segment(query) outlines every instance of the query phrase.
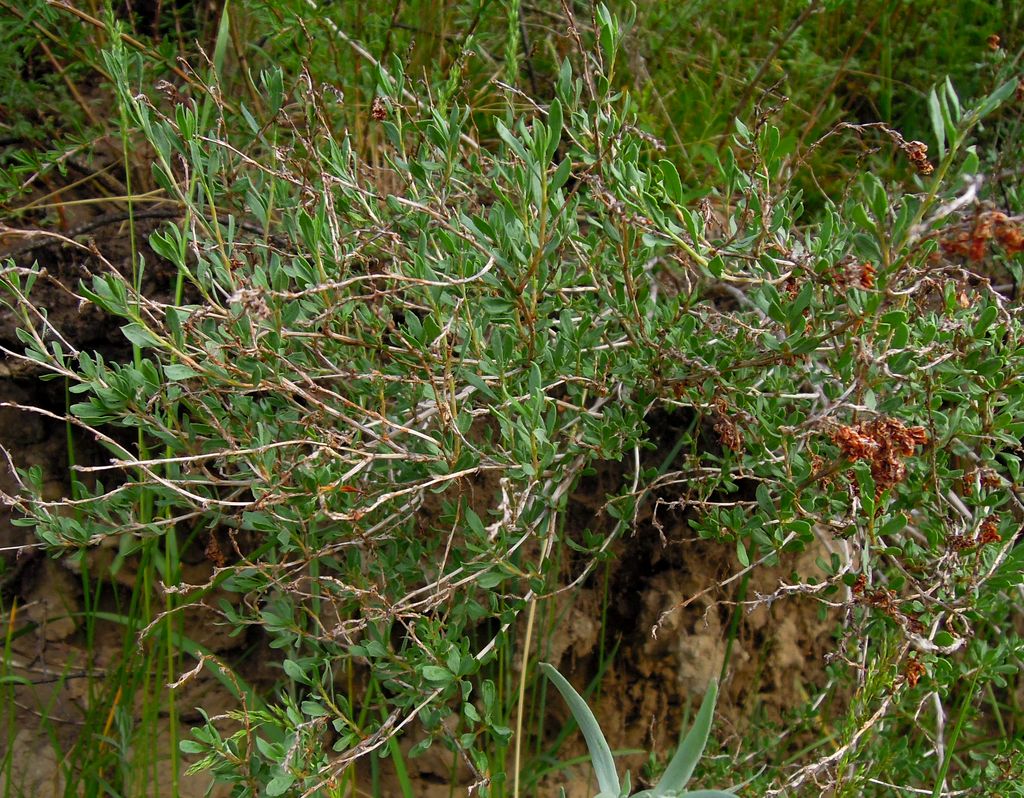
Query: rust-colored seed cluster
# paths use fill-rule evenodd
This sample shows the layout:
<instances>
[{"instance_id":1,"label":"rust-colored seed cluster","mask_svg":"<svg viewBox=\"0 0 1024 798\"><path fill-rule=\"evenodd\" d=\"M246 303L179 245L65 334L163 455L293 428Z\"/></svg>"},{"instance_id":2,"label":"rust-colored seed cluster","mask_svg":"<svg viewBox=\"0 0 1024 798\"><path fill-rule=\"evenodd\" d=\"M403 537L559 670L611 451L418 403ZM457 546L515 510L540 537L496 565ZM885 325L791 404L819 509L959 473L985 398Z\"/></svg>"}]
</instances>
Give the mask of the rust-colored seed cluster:
<instances>
[{"instance_id":1,"label":"rust-colored seed cluster","mask_svg":"<svg viewBox=\"0 0 1024 798\"><path fill-rule=\"evenodd\" d=\"M855 599L856 603L868 606L878 610L889 616L904 628L916 634L923 633L924 627L920 620L914 615L908 614L900 608L898 599L895 593L887 588L865 589L863 583L858 592L854 586Z\"/></svg>"},{"instance_id":2,"label":"rust-colored seed cluster","mask_svg":"<svg viewBox=\"0 0 1024 798\"><path fill-rule=\"evenodd\" d=\"M998 520L994 517L990 516L983 521L976 536L960 534L952 534L947 537L947 546L953 551L958 553L968 551L1002 541L998 528Z\"/></svg>"},{"instance_id":3,"label":"rust-colored seed cluster","mask_svg":"<svg viewBox=\"0 0 1024 798\"><path fill-rule=\"evenodd\" d=\"M976 261L982 260L986 256L989 244L993 239L1003 248L1007 255L1013 255L1024 251L1024 234L1021 223L1000 211L986 211L977 216L973 225L969 230L965 228L951 230L939 241L943 251L950 255L958 255Z\"/></svg>"},{"instance_id":4,"label":"rust-colored seed cluster","mask_svg":"<svg viewBox=\"0 0 1024 798\"><path fill-rule=\"evenodd\" d=\"M970 550L976 545L976 541L971 536L960 534L952 534L947 536L947 546L953 551L957 553Z\"/></svg>"},{"instance_id":5,"label":"rust-colored seed cluster","mask_svg":"<svg viewBox=\"0 0 1024 798\"><path fill-rule=\"evenodd\" d=\"M999 50L1001 46L1001 39L999 34L993 33L988 36L986 42L988 49L994 52Z\"/></svg>"},{"instance_id":6,"label":"rust-colored seed cluster","mask_svg":"<svg viewBox=\"0 0 1024 798\"><path fill-rule=\"evenodd\" d=\"M927 154L928 146L924 142L913 140L914 141L904 142L900 145L904 153L920 174L925 175L931 174L935 169L928 159Z\"/></svg>"},{"instance_id":7,"label":"rust-colored seed cluster","mask_svg":"<svg viewBox=\"0 0 1024 798\"><path fill-rule=\"evenodd\" d=\"M916 446L928 443L928 436L923 426L906 427L898 419L880 418L851 427L842 425L832 433L832 440L840 449L844 457L849 460L868 460L877 491L881 493L904 479L907 470L902 458L912 456Z\"/></svg>"},{"instance_id":8,"label":"rust-colored seed cluster","mask_svg":"<svg viewBox=\"0 0 1024 798\"><path fill-rule=\"evenodd\" d=\"M206 558L216 566L221 568L226 565L227 559L217 539L215 534L211 532L204 551Z\"/></svg>"},{"instance_id":9,"label":"rust-colored seed cluster","mask_svg":"<svg viewBox=\"0 0 1024 798\"><path fill-rule=\"evenodd\" d=\"M916 686L921 677L926 673L926 667L915 657L909 657L906 662L904 669L904 676L908 685L912 688Z\"/></svg>"},{"instance_id":10,"label":"rust-colored seed cluster","mask_svg":"<svg viewBox=\"0 0 1024 798\"><path fill-rule=\"evenodd\" d=\"M385 101L382 97L378 96L374 98L371 107L371 118L377 121L381 121L387 118L387 106Z\"/></svg>"},{"instance_id":11,"label":"rust-colored seed cluster","mask_svg":"<svg viewBox=\"0 0 1024 798\"><path fill-rule=\"evenodd\" d=\"M985 467L967 473L972 477L977 473L981 486L986 489L994 489L1003 487L1003 480L993 468Z\"/></svg>"},{"instance_id":12,"label":"rust-colored seed cluster","mask_svg":"<svg viewBox=\"0 0 1024 798\"><path fill-rule=\"evenodd\" d=\"M998 521L992 517L988 517L983 522L979 530L978 539L978 543L983 546L1001 541L1001 537L998 531Z\"/></svg>"},{"instance_id":13,"label":"rust-colored seed cluster","mask_svg":"<svg viewBox=\"0 0 1024 798\"><path fill-rule=\"evenodd\" d=\"M832 269L821 275L825 283L844 289L855 287L870 290L875 288L877 270L875 265L866 261L859 261L849 256L842 258Z\"/></svg>"},{"instance_id":14,"label":"rust-colored seed cluster","mask_svg":"<svg viewBox=\"0 0 1024 798\"><path fill-rule=\"evenodd\" d=\"M842 426L833 432L832 439L840 448L844 457L849 460L856 460L873 458L879 447L876 441L861 432L856 427Z\"/></svg>"},{"instance_id":15,"label":"rust-colored seed cluster","mask_svg":"<svg viewBox=\"0 0 1024 798\"><path fill-rule=\"evenodd\" d=\"M719 437L721 444L732 451L739 451L742 447L742 440L738 426L730 417L728 405L723 399L717 397L714 401L715 414L714 430Z\"/></svg>"},{"instance_id":16,"label":"rust-colored seed cluster","mask_svg":"<svg viewBox=\"0 0 1024 798\"><path fill-rule=\"evenodd\" d=\"M867 289L871 289L875 287L875 280L876 270L872 263L865 262L860 265L860 272L859 283L862 288Z\"/></svg>"}]
</instances>

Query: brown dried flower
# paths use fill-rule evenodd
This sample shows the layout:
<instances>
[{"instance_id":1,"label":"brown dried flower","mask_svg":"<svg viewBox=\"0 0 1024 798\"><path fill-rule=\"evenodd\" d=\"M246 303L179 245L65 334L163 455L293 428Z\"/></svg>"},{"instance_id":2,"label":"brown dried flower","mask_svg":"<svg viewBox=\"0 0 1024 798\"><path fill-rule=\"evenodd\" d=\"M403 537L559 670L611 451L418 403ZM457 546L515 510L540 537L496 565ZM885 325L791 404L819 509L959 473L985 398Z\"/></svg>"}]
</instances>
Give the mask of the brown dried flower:
<instances>
[{"instance_id":1,"label":"brown dried flower","mask_svg":"<svg viewBox=\"0 0 1024 798\"><path fill-rule=\"evenodd\" d=\"M385 101L382 97L378 96L373 99L371 110L371 118L377 121L381 121L387 118L388 112L387 105Z\"/></svg>"},{"instance_id":2,"label":"brown dried flower","mask_svg":"<svg viewBox=\"0 0 1024 798\"><path fill-rule=\"evenodd\" d=\"M909 657L905 665L904 674L907 683L911 688L915 687L920 679L926 672L925 666L915 657Z\"/></svg>"},{"instance_id":3,"label":"brown dried flower","mask_svg":"<svg viewBox=\"0 0 1024 798\"><path fill-rule=\"evenodd\" d=\"M992 489L1001 487L1003 483L1002 479L994 469L986 467L980 470L980 479L982 487Z\"/></svg>"},{"instance_id":4,"label":"brown dried flower","mask_svg":"<svg viewBox=\"0 0 1024 798\"><path fill-rule=\"evenodd\" d=\"M839 447L844 458L853 461L872 458L879 445L869 437L859 432L857 428L842 426L832 433L832 439Z\"/></svg>"},{"instance_id":5,"label":"brown dried flower","mask_svg":"<svg viewBox=\"0 0 1024 798\"><path fill-rule=\"evenodd\" d=\"M956 553L973 550L978 547L1000 542L1002 538L998 530L998 519L990 515L982 523L976 536L957 534L950 535L947 539L947 546Z\"/></svg>"},{"instance_id":6,"label":"brown dried flower","mask_svg":"<svg viewBox=\"0 0 1024 798\"><path fill-rule=\"evenodd\" d=\"M971 538L962 534L952 534L947 537L947 545L950 550L958 553L972 549L975 545L975 541Z\"/></svg>"},{"instance_id":7,"label":"brown dried flower","mask_svg":"<svg viewBox=\"0 0 1024 798\"><path fill-rule=\"evenodd\" d=\"M1008 255L1013 255L1024 251L1024 233L1022 233L1020 223L1008 217L1004 214L996 214L997 217L994 224L994 233L996 239Z\"/></svg>"},{"instance_id":8,"label":"brown dried flower","mask_svg":"<svg viewBox=\"0 0 1024 798\"><path fill-rule=\"evenodd\" d=\"M927 175L931 174L934 170L933 166L928 160L927 153L928 145L923 142L916 140L907 142L903 142L901 146L904 152L920 174Z\"/></svg>"},{"instance_id":9,"label":"brown dried flower","mask_svg":"<svg viewBox=\"0 0 1024 798\"><path fill-rule=\"evenodd\" d=\"M734 451L742 450L742 439L738 426L730 415L727 403L722 398L716 398L714 402L715 414L714 429L724 447Z\"/></svg>"},{"instance_id":10,"label":"brown dried flower","mask_svg":"<svg viewBox=\"0 0 1024 798\"><path fill-rule=\"evenodd\" d=\"M874 266L868 262L861 263L861 267L859 282L861 287L865 289L871 289L875 287L875 280L876 270Z\"/></svg>"},{"instance_id":11,"label":"brown dried flower","mask_svg":"<svg viewBox=\"0 0 1024 798\"><path fill-rule=\"evenodd\" d=\"M176 106L183 105L189 101L189 98L184 95L175 85L166 80L159 80L154 86L155 89L163 94L168 101Z\"/></svg>"},{"instance_id":12,"label":"brown dried flower","mask_svg":"<svg viewBox=\"0 0 1024 798\"><path fill-rule=\"evenodd\" d=\"M999 50L1001 46L1001 40L999 34L993 33L988 36L986 42L988 49L994 52Z\"/></svg>"},{"instance_id":13,"label":"brown dried flower","mask_svg":"<svg viewBox=\"0 0 1024 798\"><path fill-rule=\"evenodd\" d=\"M218 567L223 567L227 564L227 559L219 543L215 534L211 533L204 550L204 554L208 560Z\"/></svg>"},{"instance_id":14,"label":"brown dried flower","mask_svg":"<svg viewBox=\"0 0 1024 798\"><path fill-rule=\"evenodd\" d=\"M946 232L940 241L940 245L947 254L960 256L976 261L982 260L987 254L989 243L994 240L1011 256L1024 250L1024 235L1020 221L1001 211L988 210L978 214L968 232L967 225L960 225Z\"/></svg>"},{"instance_id":15,"label":"brown dried flower","mask_svg":"<svg viewBox=\"0 0 1024 798\"><path fill-rule=\"evenodd\" d=\"M984 520L979 530L978 539L978 543L983 546L999 542L1002 540L998 530L998 520L990 516Z\"/></svg>"},{"instance_id":16,"label":"brown dried flower","mask_svg":"<svg viewBox=\"0 0 1024 798\"><path fill-rule=\"evenodd\" d=\"M876 489L880 493L904 479L906 474L906 468L901 458L912 456L917 446L928 442L927 432L922 426L906 427L898 419L882 418L854 426L841 426L830 435L845 458L852 461L868 459Z\"/></svg>"}]
</instances>

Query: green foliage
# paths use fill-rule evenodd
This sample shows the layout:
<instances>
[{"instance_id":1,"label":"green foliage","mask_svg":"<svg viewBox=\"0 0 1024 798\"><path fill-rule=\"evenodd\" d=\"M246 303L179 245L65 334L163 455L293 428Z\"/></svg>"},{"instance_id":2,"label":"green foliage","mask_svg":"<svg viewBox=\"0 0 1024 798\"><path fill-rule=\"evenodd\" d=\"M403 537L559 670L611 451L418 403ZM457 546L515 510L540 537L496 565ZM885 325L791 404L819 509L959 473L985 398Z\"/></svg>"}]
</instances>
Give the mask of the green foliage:
<instances>
[{"instance_id":1,"label":"green foliage","mask_svg":"<svg viewBox=\"0 0 1024 798\"><path fill-rule=\"evenodd\" d=\"M656 27L662 7L642 7L628 24L600 5L572 54L535 51L524 37L526 4L423 4L424 17L472 22L455 58L446 40L412 43L375 16L363 22L371 57L357 73L336 48L350 21L336 3L306 22L307 3L223 9L206 23L212 57L173 93L151 89L168 64L109 19L101 68L114 84L126 151L145 144L152 183L181 216L149 235L149 247L176 279L167 297L142 292L144 263L133 246L130 276L111 266L75 288L76 299L113 319L130 358L76 347L39 306L44 270L7 262L1 284L23 349L7 355L69 385L68 423L109 451L110 464L78 469L74 502L46 501L40 469L23 469L13 505L55 556L76 556L108 540L126 557L138 552L173 592L160 633L168 651L186 654L233 685L240 707L197 727L180 749L238 796L308 794L354 786L356 761L390 759L403 793L412 793L405 761L438 744L467 766L481 795L513 794L505 774L541 765L508 755L537 718L524 720L535 607L607 563L627 532L659 527L658 512L681 511L696 536L730 551L747 572L814 550L821 574L795 577L756 605L798 595L842 613L828 670L830 696L843 707L823 721L812 708L792 722L801 731L829 729L825 753L811 745L791 761L767 742L761 773L725 771L765 795L795 795L827 778L835 795L883 795L891 782L939 794L1020 770L1020 710L1013 702L1024 645L1013 629L1021 586L1020 434L1024 433L1024 317L1004 281L1020 278L1020 186L991 194L984 180L1020 127L1012 69L995 63L973 99L938 80L915 121L933 136L933 156L888 124L835 126L812 147L788 118L747 112L750 91L726 101L709 84L679 87L718 112L701 138L700 169L682 144L666 153L640 125L656 116L644 94L622 90L634 68L622 43ZM281 673L277 696L264 703L172 623L175 610L199 605L235 631L258 627ZM807 158L846 133L879 136L892 152L839 191L819 190ZM707 741L718 686L711 686L692 728L649 797L730 795L712 790L682 793ZM543 665L585 732L603 797L626 793L594 714L554 668ZM570 498L583 476L600 466L619 476L591 530L566 529ZM179 585L178 548L195 539L231 540L207 585ZM509 84L529 68L550 67L529 97L466 66L497 53ZM793 77L819 66L802 21L784 41L800 55ZM683 429L661 468L651 467L664 418ZM265 16L278 22L257 53L239 48ZM125 612L126 644L143 625ZM821 124L841 119L839 106L825 104ZM721 147L702 144L729 125ZM938 705L933 729L920 708Z\"/></svg>"}]
</instances>

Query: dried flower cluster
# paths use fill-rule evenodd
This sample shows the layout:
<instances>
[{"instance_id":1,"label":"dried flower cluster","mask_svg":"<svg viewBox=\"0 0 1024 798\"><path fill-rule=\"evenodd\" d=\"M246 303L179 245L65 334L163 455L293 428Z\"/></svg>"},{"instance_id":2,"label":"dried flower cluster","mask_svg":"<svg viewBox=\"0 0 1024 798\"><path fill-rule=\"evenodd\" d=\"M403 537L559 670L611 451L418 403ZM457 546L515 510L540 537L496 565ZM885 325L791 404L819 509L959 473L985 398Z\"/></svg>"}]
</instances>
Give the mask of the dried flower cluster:
<instances>
[{"instance_id":1,"label":"dried flower cluster","mask_svg":"<svg viewBox=\"0 0 1024 798\"><path fill-rule=\"evenodd\" d=\"M928 146L924 142L913 140L914 141L904 142L900 145L903 151L920 174L925 175L931 174L935 169L928 159L927 154Z\"/></svg>"},{"instance_id":2,"label":"dried flower cluster","mask_svg":"<svg viewBox=\"0 0 1024 798\"><path fill-rule=\"evenodd\" d=\"M870 262L865 262L860 265L859 285L865 289L871 289L875 287L875 279L876 271L874 266Z\"/></svg>"},{"instance_id":3,"label":"dried flower cluster","mask_svg":"<svg viewBox=\"0 0 1024 798\"><path fill-rule=\"evenodd\" d=\"M856 260L852 257L848 256L840 260L824 277L827 282L842 288L857 287L867 290L875 289L876 284L876 277L877 271L875 265L869 262Z\"/></svg>"},{"instance_id":4,"label":"dried flower cluster","mask_svg":"<svg viewBox=\"0 0 1024 798\"><path fill-rule=\"evenodd\" d=\"M988 517L983 522L979 530L978 539L979 544L983 546L999 542L1002 540L998 530L998 520L992 517Z\"/></svg>"},{"instance_id":5,"label":"dried flower cluster","mask_svg":"<svg viewBox=\"0 0 1024 798\"><path fill-rule=\"evenodd\" d=\"M842 426L836 429L831 436L834 443L839 447L844 458L852 461L869 460L872 476L879 493L902 481L906 474L906 467L902 459L913 455L916 446L926 444L928 439L925 429L919 426L907 427L896 418L880 418L872 421L859 424L854 427Z\"/></svg>"},{"instance_id":6,"label":"dried flower cluster","mask_svg":"<svg viewBox=\"0 0 1024 798\"><path fill-rule=\"evenodd\" d=\"M954 552L961 552L970 551L994 543L1000 542L1002 538L998 530L998 520L990 516L983 521L976 535L954 534L947 536L947 546Z\"/></svg>"},{"instance_id":7,"label":"dried flower cluster","mask_svg":"<svg viewBox=\"0 0 1024 798\"><path fill-rule=\"evenodd\" d=\"M925 665L916 658L912 656L907 659L904 670L904 675L906 682L911 688L915 687L920 679L926 672Z\"/></svg>"},{"instance_id":8,"label":"dried flower cluster","mask_svg":"<svg viewBox=\"0 0 1024 798\"><path fill-rule=\"evenodd\" d=\"M989 244L993 239L1011 256L1024 251L1024 235L1020 221L1000 211L986 211L978 214L971 226L964 225L948 229L939 243L946 254L965 257L973 261L980 261L986 256Z\"/></svg>"},{"instance_id":9,"label":"dried flower cluster","mask_svg":"<svg viewBox=\"0 0 1024 798\"><path fill-rule=\"evenodd\" d=\"M892 590L882 587L875 589L866 589L862 583L860 591L854 590L856 603L874 608L882 612L894 620L904 629L915 634L920 634L924 632L924 626L915 614L908 613L901 609L897 596Z\"/></svg>"},{"instance_id":10,"label":"dried flower cluster","mask_svg":"<svg viewBox=\"0 0 1024 798\"><path fill-rule=\"evenodd\" d=\"M742 439L737 425L730 416L728 406L723 399L717 398L714 402L714 429L724 447L734 451L739 451L742 447Z\"/></svg>"}]
</instances>

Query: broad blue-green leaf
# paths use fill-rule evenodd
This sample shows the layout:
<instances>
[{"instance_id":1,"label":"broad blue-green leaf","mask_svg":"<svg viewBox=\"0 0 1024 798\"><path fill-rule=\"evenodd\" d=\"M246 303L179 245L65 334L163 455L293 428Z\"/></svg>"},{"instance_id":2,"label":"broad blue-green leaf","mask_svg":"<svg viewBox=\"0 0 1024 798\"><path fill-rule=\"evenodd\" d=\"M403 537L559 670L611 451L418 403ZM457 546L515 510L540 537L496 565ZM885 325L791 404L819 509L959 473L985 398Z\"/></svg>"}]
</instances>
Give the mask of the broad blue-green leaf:
<instances>
[{"instance_id":1,"label":"broad blue-green leaf","mask_svg":"<svg viewBox=\"0 0 1024 798\"><path fill-rule=\"evenodd\" d=\"M709 684L694 724L681 743L678 750L666 769L661 779L652 792L652 798L666 798L678 794L685 786L691 777L696 765L704 751L710 730L718 690L717 681L712 680Z\"/></svg>"},{"instance_id":2,"label":"broad blue-green leaf","mask_svg":"<svg viewBox=\"0 0 1024 798\"><path fill-rule=\"evenodd\" d=\"M731 792L716 790L699 790L682 793L677 798L738 798L735 794Z\"/></svg>"},{"instance_id":3,"label":"broad blue-green leaf","mask_svg":"<svg viewBox=\"0 0 1024 798\"><path fill-rule=\"evenodd\" d=\"M551 664L539 663L540 669L553 683L565 700L585 737L591 756L601 795L616 798L620 795L620 783L616 772L611 750L595 717L585 701L564 677Z\"/></svg>"}]
</instances>

